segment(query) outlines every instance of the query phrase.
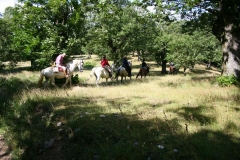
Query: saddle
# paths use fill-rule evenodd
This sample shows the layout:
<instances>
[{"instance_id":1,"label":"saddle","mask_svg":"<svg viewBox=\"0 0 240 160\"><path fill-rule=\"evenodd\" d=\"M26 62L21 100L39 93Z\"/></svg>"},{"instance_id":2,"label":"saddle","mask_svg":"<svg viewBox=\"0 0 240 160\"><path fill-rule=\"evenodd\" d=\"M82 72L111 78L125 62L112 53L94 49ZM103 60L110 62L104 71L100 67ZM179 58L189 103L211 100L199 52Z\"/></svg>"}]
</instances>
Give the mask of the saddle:
<instances>
[{"instance_id":1,"label":"saddle","mask_svg":"<svg viewBox=\"0 0 240 160\"><path fill-rule=\"evenodd\" d=\"M57 67L56 65L51 66L53 67L53 72L57 73L60 72L64 72L63 68L60 66ZM66 68L66 74L70 71L68 70L70 69Z\"/></svg>"},{"instance_id":2,"label":"saddle","mask_svg":"<svg viewBox=\"0 0 240 160\"><path fill-rule=\"evenodd\" d=\"M63 67L58 67L54 66L53 69L54 72L62 72L65 71L61 68Z\"/></svg>"}]
</instances>

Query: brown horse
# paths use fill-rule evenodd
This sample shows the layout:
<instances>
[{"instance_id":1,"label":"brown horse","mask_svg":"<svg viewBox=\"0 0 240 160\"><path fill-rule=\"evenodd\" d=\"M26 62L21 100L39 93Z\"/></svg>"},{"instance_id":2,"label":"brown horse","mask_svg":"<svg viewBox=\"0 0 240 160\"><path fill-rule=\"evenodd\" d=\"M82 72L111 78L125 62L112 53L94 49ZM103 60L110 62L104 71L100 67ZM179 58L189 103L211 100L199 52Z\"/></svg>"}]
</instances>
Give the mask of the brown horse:
<instances>
[{"instance_id":1,"label":"brown horse","mask_svg":"<svg viewBox=\"0 0 240 160\"><path fill-rule=\"evenodd\" d=\"M143 75L146 79L146 76L149 72L150 67L141 67L136 77L136 80L140 74L141 78L142 80Z\"/></svg>"},{"instance_id":2,"label":"brown horse","mask_svg":"<svg viewBox=\"0 0 240 160\"><path fill-rule=\"evenodd\" d=\"M169 74L173 75L173 74L177 73L175 71L175 66L170 65L169 70Z\"/></svg>"},{"instance_id":3,"label":"brown horse","mask_svg":"<svg viewBox=\"0 0 240 160\"><path fill-rule=\"evenodd\" d=\"M169 70L169 74L173 75L178 73L179 71L179 66L174 65L176 66L174 66L170 65Z\"/></svg>"}]
</instances>

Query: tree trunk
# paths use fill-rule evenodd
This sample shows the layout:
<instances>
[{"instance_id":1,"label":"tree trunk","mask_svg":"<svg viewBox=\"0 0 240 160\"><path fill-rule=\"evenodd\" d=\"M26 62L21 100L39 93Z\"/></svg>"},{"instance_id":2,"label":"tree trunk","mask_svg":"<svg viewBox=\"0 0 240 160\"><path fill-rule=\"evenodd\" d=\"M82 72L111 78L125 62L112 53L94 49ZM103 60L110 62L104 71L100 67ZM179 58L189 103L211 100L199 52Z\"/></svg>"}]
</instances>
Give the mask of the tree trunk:
<instances>
[{"instance_id":1,"label":"tree trunk","mask_svg":"<svg viewBox=\"0 0 240 160\"><path fill-rule=\"evenodd\" d=\"M222 71L223 75L227 75L228 76L233 75L238 78L240 78L240 27L239 22L240 24L239 17L240 12L239 8L240 2L239 0L230 1L226 0L223 0L218 2L219 8L219 12L215 12L218 14L216 14L217 18L213 26L213 33L220 41L222 45L222 49L223 53L222 58Z\"/></svg>"},{"instance_id":2,"label":"tree trunk","mask_svg":"<svg viewBox=\"0 0 240 160\"><path fill-rule=\"evenodd\" d=\"M166 54L164 50L163 53L162 51L160 55L161 57L162 70L161 74L167 74L168 73L166 69L166 67L167 61L165 60Z\"/></svg>"},{"instance_id":3,"label":"tree trunk","mask_svg":"<svg viewBox=\"0 0 240 160\"><path fill-rule=\"evenodd\" d=\"M229 24L231 25L226 26L222 43L223 56L222 61L222 67L223 75L227 75L228 76L233 75L238 78L240 78L240 40L238 34L240 33L234 33L233 27L235 26L233 24Z\"/></svg>"},{"instance_id":4,"label":"tree trunk","mask_svg":"<svg viewBox=\"0 0 240 160\"><path fill-rule=\"evenodd\" d=\"M162 66L162 70L161 74L167 74L168 73L166 69L167 60L165 60L167 52L166 51L166 43L164 43L165 48L164 48L160 54L161 59L160 57L162 64L161 62Z\"/></svg>"}]
</instances>

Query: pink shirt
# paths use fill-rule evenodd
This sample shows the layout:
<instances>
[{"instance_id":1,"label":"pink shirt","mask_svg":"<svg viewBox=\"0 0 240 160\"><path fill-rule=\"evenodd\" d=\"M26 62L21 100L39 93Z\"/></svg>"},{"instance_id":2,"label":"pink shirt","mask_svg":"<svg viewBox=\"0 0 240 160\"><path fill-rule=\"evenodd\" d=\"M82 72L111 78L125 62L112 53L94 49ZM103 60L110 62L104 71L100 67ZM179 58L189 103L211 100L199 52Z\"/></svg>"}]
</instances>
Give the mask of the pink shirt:
<instances>
[{"instance_id":1,"label":"pink shirt","mask_svg":"<svg viewBox=\"0 0 240 160\"><path fill-rule=\"evenodd\" d=\"M59 65L63 65L63 61L64 57L60 54L56 59L56 64Z\"/></svg>"}]
</instances>

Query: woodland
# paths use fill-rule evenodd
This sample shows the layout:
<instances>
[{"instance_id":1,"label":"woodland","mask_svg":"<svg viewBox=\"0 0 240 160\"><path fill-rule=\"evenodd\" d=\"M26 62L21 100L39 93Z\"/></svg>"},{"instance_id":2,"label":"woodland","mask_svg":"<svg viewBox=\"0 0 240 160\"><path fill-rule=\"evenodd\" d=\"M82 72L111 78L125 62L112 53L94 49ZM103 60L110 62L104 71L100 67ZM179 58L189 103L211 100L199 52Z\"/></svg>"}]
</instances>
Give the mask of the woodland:
<instances>
[{"instance_id":1,"label":"woodland","mask_svg":"<svg viewBox=\"0 0 240 160\"><path fill-rule=\"evenodd\" d=\"M2 67L4 61L11 61L13 65L20 61L30 60L32 69L41 69L51 64L57 54L66 52L68 56L79 54L88 54L107 55L112 61L117 61L129 53L133 52L137 52L139 58L151 57L162 67L162 74L166 73L166 64L172 60L181 67L193 66L199 62L221 66L224 75L239 77L239 1L235 0L230 1L210 0L171 0L150 1L106 0L82 0L84 1L74 0L69 1L63 0L19 0L16 6L6 8L5 12L1 13L0 24L1 29L0 46L0 63Z\"/></svg>"}]
</instances>

